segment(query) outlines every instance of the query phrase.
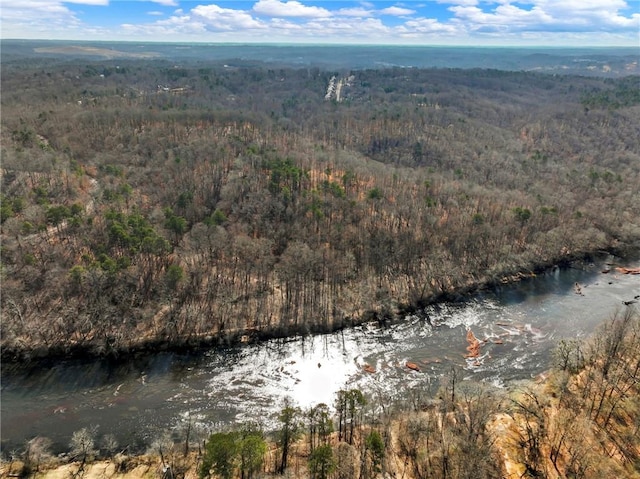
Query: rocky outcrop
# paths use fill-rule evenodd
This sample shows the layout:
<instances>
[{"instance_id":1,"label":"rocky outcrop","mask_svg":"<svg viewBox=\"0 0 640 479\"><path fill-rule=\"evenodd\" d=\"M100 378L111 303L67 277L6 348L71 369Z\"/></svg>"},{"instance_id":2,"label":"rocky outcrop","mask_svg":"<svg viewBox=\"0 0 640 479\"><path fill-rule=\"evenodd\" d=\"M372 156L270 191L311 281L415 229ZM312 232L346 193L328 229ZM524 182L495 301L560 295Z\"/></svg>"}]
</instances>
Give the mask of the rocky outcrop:
<instances>
[{"instance_id":1,"label":"rocky outcrop","mask_svg":"<svg viewBox=\"0 0 640 479\"><path fill-rule=\"evenodd\" d=\"M420 367L415 363L411 362L406 362L406 364L405 364L407 368L416 371L420 372Z\"/></svg>"},{"instance_id":2,"label":"rocky outcrop","mask_svg":"<svg viewBox=\"0 0 640 479\"><path fill-rule=\"evenodd\" d=\"M473 332L469 329L467 332L466 339L469 344L466 348L468 352L465 356L467 358L476 358L480 356L480 351L481 343L475 336Z\"/></svg>"},{"instance_id":3,"label":"rocky outcrop","mask_svg":"<svg viewBox=\"0 0 640 479\"><path fill-rule=\"evenodd\" d=\"M636 268L617 267L615 268L618 273L625 274L629 274L636 275L640 274L640 267Z\"/></svg>"}]
</instances>

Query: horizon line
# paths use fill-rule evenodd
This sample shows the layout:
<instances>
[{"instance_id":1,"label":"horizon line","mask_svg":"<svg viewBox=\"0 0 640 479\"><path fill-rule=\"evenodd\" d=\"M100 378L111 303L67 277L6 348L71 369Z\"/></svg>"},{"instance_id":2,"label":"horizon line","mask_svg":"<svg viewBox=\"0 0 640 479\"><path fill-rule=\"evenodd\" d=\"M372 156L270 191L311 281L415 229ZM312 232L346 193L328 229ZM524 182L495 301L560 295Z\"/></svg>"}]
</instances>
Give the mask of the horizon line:
<instances>
[{"instance_id":1,"label":"horizon line","mask_svg":"<svg viewBox=\"0 0 640 479\"><path fill-rule=\"evenodd\" d=\"M483 44L485 45L459 43L443 44L391 43L363 43L317 42L306 42L302 41L292 42L264 41L223 41L217 42L213 41L178 41L156 40L135 40L61 39L15 38L0 38L0 41L31 42L57 42L80 43L146 44L177 45L192 45L251 46L261 45L274 46L331 46L372 47L417 47L440 48L468 48L472 49L485 48L533 48L556 49L607 49L616 48L637 50L637 47L623 44L617 45L557 45L535 44L513 44L509 45L499 44Z\"/></svg>"}]
</instances>

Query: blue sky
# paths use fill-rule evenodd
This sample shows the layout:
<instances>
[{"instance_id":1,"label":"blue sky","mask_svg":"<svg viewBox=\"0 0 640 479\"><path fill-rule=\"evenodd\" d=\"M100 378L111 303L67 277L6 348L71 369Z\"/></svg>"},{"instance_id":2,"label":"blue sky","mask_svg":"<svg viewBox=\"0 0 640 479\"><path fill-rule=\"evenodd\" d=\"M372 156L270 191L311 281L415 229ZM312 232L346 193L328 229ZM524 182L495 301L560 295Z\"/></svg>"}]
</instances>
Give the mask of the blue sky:
<instances>
[{"instance_id":1,"label":"blue sky","mask_svg":"<svg viewBox=\"0 0 640 479\"><path fill-rule=\"evenodd\" d=\"M3 0L0 6L1 38L137 41L191 42L371 43L381 44L541 46L640 46L640 0L433 0L411 1L265 0L188 1L176 0Z\"/></svg>"}]
</instances>

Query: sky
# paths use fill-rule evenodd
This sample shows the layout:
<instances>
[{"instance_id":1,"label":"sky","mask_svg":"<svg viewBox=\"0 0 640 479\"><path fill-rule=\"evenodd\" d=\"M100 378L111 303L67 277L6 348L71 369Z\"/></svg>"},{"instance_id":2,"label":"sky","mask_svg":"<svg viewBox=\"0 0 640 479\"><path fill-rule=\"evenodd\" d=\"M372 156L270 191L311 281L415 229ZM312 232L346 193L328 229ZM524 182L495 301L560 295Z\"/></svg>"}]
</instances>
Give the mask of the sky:
<instances>
[{"instance_id":1,"label":"sky","mask_svg":"<svg viewBox=\"0 0 640 479\"><path fill-rule=\"evenodd\" d=\"M640 0L433 0L411 1L273 0L47 0L1 0L0 5L0 38L119 41L197 42L214 43L303 43L392 44L486 46L628 46L640 48Z\"/></svg>"}]
</instances>

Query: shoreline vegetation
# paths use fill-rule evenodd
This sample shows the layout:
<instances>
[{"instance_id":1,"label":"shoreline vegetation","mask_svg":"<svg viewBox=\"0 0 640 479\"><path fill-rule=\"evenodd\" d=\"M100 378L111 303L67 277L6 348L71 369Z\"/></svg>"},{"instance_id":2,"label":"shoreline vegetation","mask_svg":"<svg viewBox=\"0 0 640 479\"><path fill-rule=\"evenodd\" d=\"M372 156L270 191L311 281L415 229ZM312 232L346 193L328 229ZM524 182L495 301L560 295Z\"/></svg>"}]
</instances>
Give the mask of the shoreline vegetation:
<instances>
[{"instance_id":1,"label":"shoreline vegetation","mask_svg":"<svg viewBox=\"0 0 640 479\"><path fill-rule=\"evenodd\" d=\"M302 325L300 330L291 328L286 331L276 329L227 331L217 336L210 336L166 339L150 338L140 338L138 343L131 342L124 350L111 349L106 351L89 342L85 344L56 344L45 349L33 350L27 348L14 350L3 348L0 355L4 364L5 370L24 367L29 368L39 363L65 359L108 359L116 361L123 361L141 354L152 354L158 352L187 352L196 353L212 347L226 347L274 339L285 339L289 337L330 333L372 322L380 324L391 324L411 314L418 314L426 306L451 302L461 302L471 299L475 294L523 281L559 268L581 267L580 265L616 255L599 251L592 254L587 254L580 258L564 259L551 265L540 265L525 272L521 271L502 276L499 280L467 286L463 289L441 293L438 297L434 297L421 300L419 304L399 305L384 311L366 310L362 316L355 318L341 318L338 322L324 323L321 327L326 329L309 329L309 325ZM639 274L633 269L628 273L622 270L622 274ZM624 262L625 258L619 258L620 262Z\"/></svg>"},{"instance_id":2,"label":"shoreline vegetation","mask_svg":"<svg viewBox=\"0 0 640 479\"><path fill-rule=\"evenodd\" d=\"M463 296L475 290L605 251L621 253L639 247L640 231L640 100L636 76L607 78L486 70L396 68L326 71L316 67L234 66L213 62L124 59L43 59L3 61L1 207L1 360L15 363L38 357L83 354L113 356L136 350L231 342L237 340L335 330L357 322L384 321L425 304Z\"/></svg>"}]
</instances>

